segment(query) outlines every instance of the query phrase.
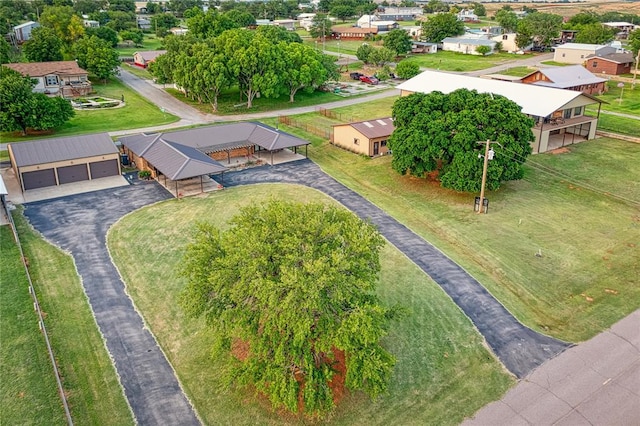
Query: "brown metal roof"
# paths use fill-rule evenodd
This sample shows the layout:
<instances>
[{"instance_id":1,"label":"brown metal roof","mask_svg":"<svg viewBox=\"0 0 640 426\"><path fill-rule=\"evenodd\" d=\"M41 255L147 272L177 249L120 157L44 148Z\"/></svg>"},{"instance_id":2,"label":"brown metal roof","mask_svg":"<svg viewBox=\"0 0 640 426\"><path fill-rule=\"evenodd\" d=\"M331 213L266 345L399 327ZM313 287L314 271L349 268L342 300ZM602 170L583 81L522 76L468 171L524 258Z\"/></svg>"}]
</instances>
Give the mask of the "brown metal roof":
<instances>
[{"instance_id":1,"label":"brown metal roof","mask_svg":"<svg viewBox=\"0 0 640 426\"><path fill-rule=\"evenodd\" d=\"M387 118L375 119L348 124L357 130L362 134L369 139L387 137L391 135L395 129L392 118L388 117Z\"/></svg>"},{"instance_id":2,"label":"brown metal roof","mask_svg":"<svg viewBox=\"0 0 640 426\"><path fill-rule=\"evenodd\" d=\"M30 142L10 143L16 165L20 167L43 164L109 154L117 154L119 151L107 133L101 133L97 134L93 134L69 137L46 139Z\"/></svg>"},{"instance_id":3,"label":"brown metal roof","mask_svg":"<svg viewBox=\"0 0 640 426\"><path fill-rule=\"evenodd\" d=\"M377 34L378 30L378 28L371 28L349 27L344 27L334 26L333 28L332 26L332 31L338 33L364 34Z\"/></svg>"},{"instance_id":4,"label":"brown metal roof","mask_svg":"<svg viewBox=\"0 0 640 426\"><path fill-rule=\"evenodd\" d=\"M37 77L55 74L55 75L62 76L88 75L88 72L79 67L75 61L55 61L51 62L16 63L6 64L2 65L19 72L25 76Z\"/></svg>"}]
</instances>

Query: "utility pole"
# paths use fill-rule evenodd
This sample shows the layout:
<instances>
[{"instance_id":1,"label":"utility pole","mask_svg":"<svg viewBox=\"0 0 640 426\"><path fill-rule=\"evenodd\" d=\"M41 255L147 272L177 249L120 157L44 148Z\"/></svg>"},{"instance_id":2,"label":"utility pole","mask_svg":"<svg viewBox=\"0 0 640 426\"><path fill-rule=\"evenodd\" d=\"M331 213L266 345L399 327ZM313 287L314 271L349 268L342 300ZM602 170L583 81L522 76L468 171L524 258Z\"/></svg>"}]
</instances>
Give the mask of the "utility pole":
<instances>
[{"instance_id":1,"label":"utility pole","mask_svg":"<svg viewBox=\"0 0 640 426\"><path fill-rule=\"evenodd\" d=\"M488 140L484 142L478 142L478 144L485 144L485 148L483 170L481 188L478 210L476 211L480 214L483 210L485 197L484 197L488 165L488 161L493 158L494 154L493 150L490 150L490 143L498 143ZM479 153L479 158L481 155ZM488 204L487 209L488 211Z\"/></svg>"},{"instance_id":2,"label":"utility pole","mask_svg":"<svg viewBox=\"0 0 640 426\"><path fill-rule=\"evenodd\" d=\"M638 67L640 60L640 50L639 48L636 59L634 77L633 75L632 89L636 88L635 87L637 74L638 74Z\"/></svg>"}]
</instances>

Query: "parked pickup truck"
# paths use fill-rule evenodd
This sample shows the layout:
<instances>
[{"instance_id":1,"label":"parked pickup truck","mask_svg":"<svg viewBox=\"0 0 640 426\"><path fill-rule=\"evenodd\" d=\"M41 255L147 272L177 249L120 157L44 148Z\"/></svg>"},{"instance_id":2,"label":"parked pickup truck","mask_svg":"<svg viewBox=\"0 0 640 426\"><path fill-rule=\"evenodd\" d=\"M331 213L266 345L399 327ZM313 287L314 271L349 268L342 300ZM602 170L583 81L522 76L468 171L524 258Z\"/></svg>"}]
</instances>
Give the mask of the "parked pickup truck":
<instances>
[{"instance_id":1,"label":"parked pickup truck","mask_svg":"<svg viewBox=\"0 0 640 426\"><path fill-rule=\"evenodd\" d=\"M350 72L350 77L354 80L360 80L360 78L365 74L362 74L358 72L352 72L351 74Z\"/></svg>"},{"instance_id":2,"label":"parked pickup truck","mask_svg":"<svg viewBox=\"0 0 640 426\"><path fill-rule=\"evenodd\" d=\"M373 85L377 85L379 82L377 78L372 76L369 76L363 75L360 77L360 81L365 83Z\"/></svg>"}]
</instances>

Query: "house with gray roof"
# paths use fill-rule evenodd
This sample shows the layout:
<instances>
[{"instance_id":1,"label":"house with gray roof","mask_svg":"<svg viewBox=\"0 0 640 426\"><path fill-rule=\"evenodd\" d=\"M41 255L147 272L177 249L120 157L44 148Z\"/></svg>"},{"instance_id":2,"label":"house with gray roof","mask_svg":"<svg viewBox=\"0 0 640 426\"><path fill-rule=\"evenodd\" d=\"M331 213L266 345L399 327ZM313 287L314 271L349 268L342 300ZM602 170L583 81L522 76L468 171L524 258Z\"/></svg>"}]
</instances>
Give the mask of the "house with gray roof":
<instances>
[{"instance_id":1,"label":"house with gray roof","mask_svg":"<svg viewBox=\"0 0 640 426\"><path fill-rule=\"evenodd\" d=\"M94 134L46 139L30 142L10 143L7 147L12 167L23 192L28 190L121 175L119 151L107 133Z\"/></svg>"},{"instance_id":2,"label":"house with gray roof","mask_svg":"<svg viewBox=\"0 0 640 426\"><path fill-rule=\"evenodd\" d=\"M607 79L595 75L580 65L572 65L572 66L541 68L521 78L521 82L527 84L532 84L540 86L559 88L576 91L588 94L602 94L607 90L606 85Z\"/></svg>"},{"instance_id":3,"label":"house with gray roof","mask_svg":"<svg viewBox=\"0 0 640 426\"><path fill-rule=\"evenodd\" d=\"M386 118L374 119L351 123L335 125L333 127L332 143L335 145L356 153L366 155L372 157L388 154L387 141L395 129L392 118L388 117Z\"/></svg>"},{"instance_id":4,"label":"house with gray roof","mask_svg":"<svg viewBox=\"0 0 640 426\"><path fill-rule=\"evenodd\" d=\"M487 54L492 54L495 50L497 42L493 40L489 40L485 38L452 37L448 37L442 40L442 50L447 51L459 52L466 54L480 55L482 54L476 51L479 46L486 46L490 48L490 50Z\"/></svg>"}]
</instances>

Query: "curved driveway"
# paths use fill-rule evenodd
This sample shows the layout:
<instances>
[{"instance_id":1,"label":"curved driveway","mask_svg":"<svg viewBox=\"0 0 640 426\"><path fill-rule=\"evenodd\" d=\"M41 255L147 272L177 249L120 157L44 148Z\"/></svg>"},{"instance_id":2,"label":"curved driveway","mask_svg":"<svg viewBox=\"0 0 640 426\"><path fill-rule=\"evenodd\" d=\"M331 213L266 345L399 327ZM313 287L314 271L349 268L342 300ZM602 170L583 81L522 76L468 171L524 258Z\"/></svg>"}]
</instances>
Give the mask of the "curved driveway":
<instances>
[{"instance_id":1,"label":"curved driveway","mask_svg":"<svg viewBox=\"0 0 640 426\"><path fill-rule=\"evenodd\" d=\"M106 248L106 233L111 226L124 215L145 205L171 198L170 194L157 183L151 182L26 204L24 213L36 230L42 233L47 240L72 254L97 323L106 341L106 345L113 360L126 396L138 425L199 425L196 414L181 389L172 368L134 307Z\"/></svg>"},{"instance_id":2,"label":"curved driveway","mask_svg":"<svg viewBox=\"0 0 640 426\"><path fill-rule=\"evenodd\" d=\"M453 300L471 320L486 340L488 344L507 369L519 378L523 378L541 364L554 357L568 347L568 344L538 333L526 327L511 315L480 283L454 262L432 245L364 198L327 175L319 167L309 160L300 161L272 166L263 166L225 174L224 179L225 186L272 182L279 182L300 184L320 190L333 198L362 218L370 220L387 240L401 251L436 282Z\"/></svg>"}]
</instances>

